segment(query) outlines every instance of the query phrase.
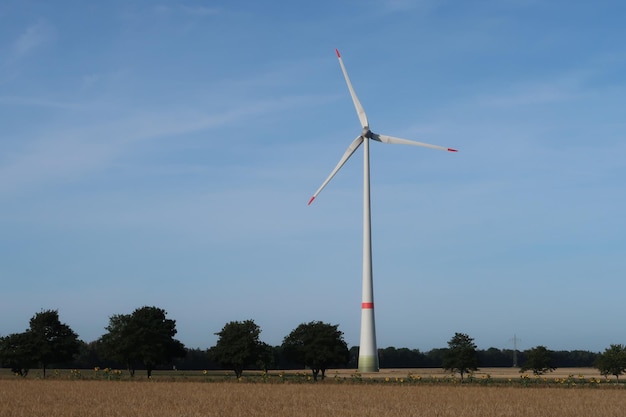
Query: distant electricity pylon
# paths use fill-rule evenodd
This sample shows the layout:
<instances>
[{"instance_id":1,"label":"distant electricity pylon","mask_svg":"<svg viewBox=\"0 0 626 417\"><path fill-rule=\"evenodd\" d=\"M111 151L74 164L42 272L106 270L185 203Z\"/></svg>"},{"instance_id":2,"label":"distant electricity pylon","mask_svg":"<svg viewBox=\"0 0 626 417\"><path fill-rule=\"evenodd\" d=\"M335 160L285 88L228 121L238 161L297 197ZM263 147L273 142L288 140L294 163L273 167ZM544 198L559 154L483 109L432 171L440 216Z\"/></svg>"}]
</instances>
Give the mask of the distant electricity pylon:
<instances>
[{"instance_id":1,"label":"distant electricity pylon","mask_svg":"<svg viewBox=\"0 0 626 417\"><path fill-rule=\"evenodd\" d=\"M521 339L517 338L515 334L512 340L511 338L511 340L513 343L513 367L517 367L518 366L517 353L517 346L518 342L521 342Z\"/></svg>"}]
</instances>

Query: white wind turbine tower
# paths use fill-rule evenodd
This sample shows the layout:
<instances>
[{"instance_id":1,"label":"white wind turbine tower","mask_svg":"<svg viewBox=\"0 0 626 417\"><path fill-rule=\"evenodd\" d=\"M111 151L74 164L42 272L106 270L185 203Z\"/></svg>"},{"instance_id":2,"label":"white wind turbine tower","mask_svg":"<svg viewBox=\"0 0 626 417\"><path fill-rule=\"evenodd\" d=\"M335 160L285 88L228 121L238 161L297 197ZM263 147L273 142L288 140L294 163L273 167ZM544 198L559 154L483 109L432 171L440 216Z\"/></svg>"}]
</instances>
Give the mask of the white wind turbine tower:
<instances>
[{"instance_id":1,"label":"white wind turbine tower","mask_svg":"<svg viewBox=\"0 0 626 417\"><path fill-rule=\"evenodd\" d=\"M370 185L369 152L369 139L385 143L413 145L453 152L457 151L454 149L373 133L370 129L366 114L354 90L338 50L335 50L362 127L362 131L350 145L333 170L308 202L309 206L362 143L364 147L364 183L363 206L363 267L362 290L362 308L360 345L358 363L358 370L362 373L379 371L379 366L376 341L373 294L372 254L371 243Z\"/></svg>"}]
</instances>

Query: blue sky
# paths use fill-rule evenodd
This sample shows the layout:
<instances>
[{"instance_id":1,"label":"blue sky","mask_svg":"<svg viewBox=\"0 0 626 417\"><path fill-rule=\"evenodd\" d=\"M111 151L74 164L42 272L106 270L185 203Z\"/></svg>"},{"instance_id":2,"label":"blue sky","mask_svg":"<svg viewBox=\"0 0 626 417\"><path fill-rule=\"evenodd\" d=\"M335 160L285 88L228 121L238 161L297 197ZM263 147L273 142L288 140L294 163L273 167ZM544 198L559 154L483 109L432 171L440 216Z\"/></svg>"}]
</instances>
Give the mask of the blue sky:
<instances>
[{"instance_id":1,"label":"blue sky","mask_svg":"<svg viewBox=\"0 0 626 417\"><path fill-rule=\"evenodd\" d=\"M252 319L262 328L261 339L275 346L300 323L317 320L339 325L349 345L358 345L360 322L362 214L362 152L358 151L310 207L305 204L361 130L334 51L338 47L374 131L460 149L458 154L378 143L371 144L374 272L378 345L426 350L444 346L456 331L470 334L480 348L510 348L515 334L522 350L541 344L553 349L603 350L611 343L626 343L623 321L626 262L626 162L626 51L623 1L436 0L168 2L134 1L4 1L0 5L0 278L2 285L0 335L23 331L36 311L58 308L61 318L88 342L102 336L109 317L149 304L164 308L177 323L178 338L189 347L210 347L226 321Z\"/></svg>"}]
</instances>

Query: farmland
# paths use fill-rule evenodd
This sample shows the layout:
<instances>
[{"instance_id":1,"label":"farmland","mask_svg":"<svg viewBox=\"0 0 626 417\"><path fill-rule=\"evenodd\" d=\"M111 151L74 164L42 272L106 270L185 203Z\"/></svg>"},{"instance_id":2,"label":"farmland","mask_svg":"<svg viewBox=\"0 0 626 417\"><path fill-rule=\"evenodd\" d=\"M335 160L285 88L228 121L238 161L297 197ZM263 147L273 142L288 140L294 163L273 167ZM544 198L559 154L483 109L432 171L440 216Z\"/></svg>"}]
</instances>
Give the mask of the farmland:
<instances>
[{"instance_id":1,"label":"farmland","mask_svg":"<svg viewBox=\"0 0 626 417\"><path fill-rule=\"evenodd\" d=\"M93 370L52 372L50 379L42 380L35 377L17 378L4 374L0 380L0 416L88 416L231 416L389 416L394 415L427 416L549 416L620 415L626 405L626 388L605 380L598 384L538 384L525 386L518 384L507 385L508 378L520 379L520 375L508 370L484 369L491 374L474 375L477 381L484 380L486 375L498 382L492 385L424 382L430 378L443 379L445 375L433 373L440 370L411 370L410 374L419 375L423 383L408 383L408 370L384 370L375 380L365 376L356 381L353 373L330 371L327 379L321 383L308 383L303 373L292 373L280 383L252 383L261 380L259 374L249 372L240 383L222 373L209 375L200 371L186 374L163 371L150 380L143 377L110 379L99 379L102 375ZM563 378L582 381L597 377L593 369L585 369L585 376L577 368L549 375L550 381ZM279 375L270 374L274 382L281 382Z\"/></svg>"},{"instance_id":2,"label":"farmland","mask_svg":"<svg viewBox=\"0 0 626 417\"><path fill-rule=\"evenodd\" d=\"M331 380L343 382L396 382L400 380L408 380L412 376L423 382L452 382L459 379L458 374L454 375L440 368L398 368L396 369L382 369L377 373L360 375L355 369L337 369L327 370L326 374L327 380ZM507 367L484 367L473 373L473 381L479 381L488 378L495 383L519 382L525 377L534 382L548 381L553 383L555 379L569 379L576 381L581 379L587 381L591 379L599 380L603 383L615 383L615 377L607 378L601 375L596 368L560 368L539 377L535 377L530 373L520 373L519 368ZM162 382L166 381L175 382L189 381L204 382L235 382L234 372L228 370L216 371L188 371L156 370L153 374L153 380ZM124 380L131 379L126 370L101 369L74 370L70 369L48 370L48 379L93 379ZM303 370L289 370L285 371L271 370L266 374L260 371L244 371L243 382L308 382L311 372ZM0 379L18 379L7 368L0 368ZM27 379L40 379L42 375L41 369L32 369L28 375ZM145 379L145 371L137 370L134 380L141 381Z\"/></svg>"}]
</instances>

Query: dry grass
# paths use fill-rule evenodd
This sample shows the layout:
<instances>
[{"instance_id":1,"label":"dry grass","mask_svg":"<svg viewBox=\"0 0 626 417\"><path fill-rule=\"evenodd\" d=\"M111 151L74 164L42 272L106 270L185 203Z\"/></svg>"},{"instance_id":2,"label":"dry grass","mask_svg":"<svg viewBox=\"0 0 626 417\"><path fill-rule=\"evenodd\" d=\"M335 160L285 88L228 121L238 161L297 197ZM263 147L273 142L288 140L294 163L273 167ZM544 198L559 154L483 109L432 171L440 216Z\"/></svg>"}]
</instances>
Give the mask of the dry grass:
<instances>
[{"instance_id":1,"label":"dry grass","mask_svg":"<svg viewBox=\"0 0 626 417\"><path fill-rule=\"evenodd\" d=\"M379 373L366 374L362 376L364 380L374 379L383 380L387 377L392 378L405 378L410 374L428 378L432 377L441 378L452 375L451 373L440 368L400 368L396 369L381 369ZM476 380L487 375L496 380L502 380L506 379L519 380L521 374L518 368L506 367L481 368L473 374ZM153 374L156 379L173 381L206 380L202 370L194 371L188 371L156 370ZM577 377L582 374L585 378L596 378L605 379L596 368L580 368L559 368L544 375L547 379L565 378L571 375ZM333 369L326 372L327 377L332 378L336 376L343 379L350 379L358 373L355 369ZM101 369L97 372L91 369L78 370L82 379L105 379L105 371ZM53 370L48 370L48 377L54 379L72 379L72 370ZM212 379L234 379L234 372L226 370L227 371L208 371L207 375ZM270 374L275 381L280 373L287 375L311 375L310 371L298 370L289 370L283 371L271 370ZM260 371L244 371L244 377L258 380L262 374ZM8 378L15 379L14 375L7 368L0 368L0 379ZM40 379L42 374L40 369L32 369L28 375L27 379ZM138 370L135 378L139 380L145 379L145 371ZM115 377L112 379L129 379L127 371L121 370L121 377ZM609 379L614 381L615 379L612 375ZM525 374L532 376L532 371Z\"/></svg>"},{"instance_id":2,"label":"dry grass","mask_svg":"<svg viewBox=\"0 0 626 417\"><path fill-rule=\"evenodd\" d=\"M379 373L369 374L364 378L372 376L375 378L396 377L406 377L409 373L415 375L419 375L423 377L442 377L451 375L449 371L446 371L440 368L421 368L409 369L400 368L398 369L381 369ZM596 368L586 367L579 367L575 368L557 368L555 371L546 373L544 376L550 379L567 377L571 375L577 376L582 375L587 378L604 378ZM497 379L506 379L508 378L517 379L523 374L519 372L519 368L507 367L496 367L492 368L481 368L473 374L475 378L479 378L486 374ZM336 371L334 370L327 371L327 375L331 377L337 374L342 377L349 377L356 372L354 370L341 369ZM529 371L525 373L532 376L532 371Z\"/></svg>"},{"instance_id":3,"label":"dry grass","mask_svg":"<svg viewBox=\"0 0 626 417\"><path fill-rule=\"evenodd\" d=\"M367 417L372 416L485 416L552 416L621 415L626 405L626 390L613 386L609 388L531 388L497 386L423 385L341 384L329 381L316 384L271 384L141 381L65 380L0 379L0 416L23 417L45 416L49 417L74 416L78 417L103 416L145 417L204 416L218 417L341 416Z\"/></svg>"}]
</instances>

